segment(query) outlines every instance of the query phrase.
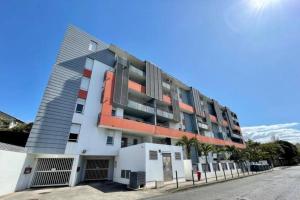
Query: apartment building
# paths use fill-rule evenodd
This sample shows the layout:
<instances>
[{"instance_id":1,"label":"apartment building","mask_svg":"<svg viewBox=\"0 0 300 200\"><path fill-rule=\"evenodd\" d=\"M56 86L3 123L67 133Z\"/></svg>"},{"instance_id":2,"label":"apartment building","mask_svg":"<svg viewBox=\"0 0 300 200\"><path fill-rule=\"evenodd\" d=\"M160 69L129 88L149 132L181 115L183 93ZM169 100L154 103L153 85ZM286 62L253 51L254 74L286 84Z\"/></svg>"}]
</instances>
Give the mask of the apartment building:
<instances>
[{"instance_id":1,"label":"apartment building","mask_svg":"<svg viewBox=\"0 0 300 200\"><path fill-rule=\"evenodd\" d=\"M222 106L219 102L204 95L194 87L189 86L171 76L149 61L141 60L114 45L107 44L71 25L67 31L46 88L31 132L26 146L30 159L28 166L32 168L32 172L28 180L28 187L51 185L74 185L82 181L99 180L112 180L120 183L129 184L130 180L130 174L134 172L145 172L145 185L151 187L157 182L170 182L174 181L176 171L179 178L184 179L184 153L181 147L174 145L182 136L195 137L201 142L217 145L234 145L239 148L244 148L244 143L237 115L226 106ZM197 158L192 160L197 163Z\"/></svg>"}]
</instances>

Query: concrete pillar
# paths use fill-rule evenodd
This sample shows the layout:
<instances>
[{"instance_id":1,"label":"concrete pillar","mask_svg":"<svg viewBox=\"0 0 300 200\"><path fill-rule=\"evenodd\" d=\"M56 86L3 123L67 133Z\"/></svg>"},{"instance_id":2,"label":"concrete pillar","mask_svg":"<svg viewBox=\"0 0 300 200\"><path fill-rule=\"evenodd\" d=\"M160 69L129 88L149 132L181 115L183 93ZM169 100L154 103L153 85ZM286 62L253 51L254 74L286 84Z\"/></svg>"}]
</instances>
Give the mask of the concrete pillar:
<instances>
[{"instance_id":1,"label":"concrete pillar","mask_svg":"<svg viewBox=\"0 0 300 200\"><path fill-rule=\"evenodd\" d=\"M71 175L69 185L70 186L72 187L76 185L80 182L80 178L82 171L83 173L83 168L81 166L82 159L80 155L76 155L75 157L74 155L74 160L73 162ZM77 171L77 168L80 167L80 171Z\"/></svg>"}]
</instances>

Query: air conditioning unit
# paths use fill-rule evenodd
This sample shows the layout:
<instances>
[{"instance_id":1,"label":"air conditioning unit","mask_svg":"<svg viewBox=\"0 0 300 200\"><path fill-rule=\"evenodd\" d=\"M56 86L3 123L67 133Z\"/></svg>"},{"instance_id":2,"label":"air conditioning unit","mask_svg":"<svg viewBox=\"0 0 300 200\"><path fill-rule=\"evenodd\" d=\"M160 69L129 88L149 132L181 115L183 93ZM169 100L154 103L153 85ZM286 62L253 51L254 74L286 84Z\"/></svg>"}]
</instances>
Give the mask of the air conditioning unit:
<instances>
[{"instance_id":1,"label":"air conditioning unit","mask_svg":"<svg viewBox=\"0 0 300 200\"><path fill-rule=\"evenodd\" d=\"M130 174L130 178L128 187L132 189L138 189L144 187L146 183L145 176L145 172L139 171L137 172L131 172Z\"/></svg>"}]
</instances>

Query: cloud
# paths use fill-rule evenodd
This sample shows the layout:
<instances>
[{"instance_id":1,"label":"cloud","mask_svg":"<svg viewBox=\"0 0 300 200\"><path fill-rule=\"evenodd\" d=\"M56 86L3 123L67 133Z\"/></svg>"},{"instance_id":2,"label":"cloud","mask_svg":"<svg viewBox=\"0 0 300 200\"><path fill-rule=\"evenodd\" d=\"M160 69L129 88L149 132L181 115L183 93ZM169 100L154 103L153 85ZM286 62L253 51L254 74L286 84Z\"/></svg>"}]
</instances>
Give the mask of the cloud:
<instances>
[{"instance_id":1,"label":"cloud","mask_svg":"<svg viewBox=\"0 0 300 200\"><path fill-rule=\"evenodd\" d=\"M279 139L281 140L285 140L294 143L300 143L300 123L296 122L292 123L279 124L269 125L263 125L257 126L243 127L242 129L243 135L246 140L251 139L260 142L267 142L271 141L274 137Z\"/></svg>"}]
</instances>

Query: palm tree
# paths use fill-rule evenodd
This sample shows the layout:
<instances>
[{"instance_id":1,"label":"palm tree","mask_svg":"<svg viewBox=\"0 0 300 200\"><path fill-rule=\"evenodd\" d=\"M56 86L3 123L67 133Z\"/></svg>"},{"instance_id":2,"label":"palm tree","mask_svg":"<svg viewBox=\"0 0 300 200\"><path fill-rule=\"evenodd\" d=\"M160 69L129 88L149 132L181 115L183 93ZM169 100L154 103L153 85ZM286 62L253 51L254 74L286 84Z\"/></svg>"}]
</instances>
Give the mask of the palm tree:
<instances>
[{"instance_id":1,"label":"palm tree","mask_svg":"<svg viewBox=\"0 0 300 200\"><path fill-rule=\"evenodd\" d=\"M198 148L202 154L204 154L206 162L206 167L210 166L208 164L208 156L209 152L213 151L213 146L209 144L205 143L199 143L198 146ZM204 171L205 175L206 183L207 181L206 169Z\"/></svg>"},{"instance_id":2,"label":"palm tree","mask_svg":"<svg viewBox=\"0 0 300 200\"><path fill-rule=\"evenodd\" d=\"M196 138L193 138L195 137L189 139L187 136L182 136L182 138L175 144L178 146L183 146L185 148L186 152L186 156L189 160L191 156L191 147L197 147L199 142Z\"/></svg>"},{"instance_id":3,"label":"palm tree","mask_svg":"<svg viewBox=\"0 0 300 200\"><path fill-rule=\"evenodd\" d=\"M216 170L220 169L219 168L220 158L220 154L224 152L226 150L221 146L214 146L213 148L213 152L216 153L217 157L217 167L214 168L215 176L217 181L217 174Z\"/></svg>"},{"instance_id":4,"label":"palm tree","mask_svg":"<svg viewBox=\"0 0 300 200\"><path fill-rule=\"evenodd\" d=\"M217 156L217 162L219 165L220 160L220 156L225 150L223 147L219 146L214 146L213 150L214 154L215 152Z\"/></svg>"}]
</instances>

